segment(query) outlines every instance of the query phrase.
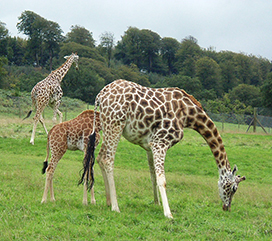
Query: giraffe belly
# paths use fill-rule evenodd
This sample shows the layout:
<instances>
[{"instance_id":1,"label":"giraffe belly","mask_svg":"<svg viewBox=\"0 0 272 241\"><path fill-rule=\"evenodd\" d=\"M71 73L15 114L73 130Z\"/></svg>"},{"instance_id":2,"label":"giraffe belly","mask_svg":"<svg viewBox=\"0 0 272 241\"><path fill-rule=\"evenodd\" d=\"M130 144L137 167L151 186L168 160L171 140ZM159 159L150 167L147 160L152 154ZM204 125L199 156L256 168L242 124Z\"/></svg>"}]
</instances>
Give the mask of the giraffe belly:
<instances>
[{"instance_id":1,"label":"giraffe belly","mask_svg":"<svg viewBox=\"0 0 272 241\"><path fill-rule=\"evenodd\" d=\"M122 133L125 138L126 139L130 142L134 144L142 146L144 149L149 150L150 148L149 141L150 143L150 133L143 130L144 131L139 131L131 127L132 126L127 124L123 130L123 133Z\"/></svg>"},{"instance_id":2,"label":"giraffe belly","mask_svg":"<svg viewBox=\"0 0 272 241\"><path fill-rule=\"evenodd\" d=\"M82 136L76 139L72 139L68 137L67 142L68 151L69 150L73 150L71 151L79 150L84 151L84 139Z\"/></svg>"}]
</instances>

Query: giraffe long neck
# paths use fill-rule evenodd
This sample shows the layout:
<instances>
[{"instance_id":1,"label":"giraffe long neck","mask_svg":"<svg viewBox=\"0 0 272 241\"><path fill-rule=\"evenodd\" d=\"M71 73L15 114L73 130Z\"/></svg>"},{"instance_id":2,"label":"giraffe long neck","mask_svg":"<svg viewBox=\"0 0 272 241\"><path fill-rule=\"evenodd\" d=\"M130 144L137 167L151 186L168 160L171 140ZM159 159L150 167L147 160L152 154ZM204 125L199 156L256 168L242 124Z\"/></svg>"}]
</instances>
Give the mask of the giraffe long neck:
<instances>
[{"instance_id":1,"label":"giraffe long neck","mask_svg":"<svg viewBox=\"0 0 272 241\"><path fill-rule=\"evenodd\" d=\"M194 118L190 117L188 118L191 118L191 124L187 126L193 129L200 133L204 139L205 139L209 146L214 156L219 171L223 169L231 170L230 167L230 163L229 163L223 142L218 130L213 122L206 113L202 109L197 107L197 112L194 116Z\"/></svg>"},{"instance_id":2,"label":"giraffe long neck","mask_svg":"<svg viewBox=\"0 0 272 241\"><path fill-rule=\"evenodd\" d=\"M72 56L64 62L59 68L52 72L51 73L50 75L55 77L56 81L57 79L60 84L62 80L67 73L70 68L72 65L73 61L73 57Z\"/></svg>"}]
</instances>

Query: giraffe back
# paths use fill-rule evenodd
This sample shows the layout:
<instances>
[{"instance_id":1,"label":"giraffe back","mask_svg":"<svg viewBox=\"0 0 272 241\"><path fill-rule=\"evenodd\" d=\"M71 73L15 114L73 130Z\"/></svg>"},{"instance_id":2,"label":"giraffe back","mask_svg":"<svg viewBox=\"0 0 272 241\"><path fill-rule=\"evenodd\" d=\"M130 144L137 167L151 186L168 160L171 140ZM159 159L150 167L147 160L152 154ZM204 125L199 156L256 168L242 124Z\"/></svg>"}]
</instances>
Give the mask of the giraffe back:
<instances>
[{"instance_id":1,"label":"giraffe back","mask_svg":"<svg viewBox=\"0 0 272 241\"><path fill-rule=\"evenodd\" d=\"M161 142L170 147L178 142L183 136L183 131L190 106L197 107L202 109L201 105L193 96L189 95L184 91L178 88L161 88L155 89L141 86L135 83L124 80L117 80L103 88L98 97L98 101L100 102L100 112L102 125L113 126L120 122L124 122L125 124L123 131L124 137L134 144L140 145L146 149L149 149L149 142ZM107 131L104 127L103 132Z\"/></svg>"}]
</instances>

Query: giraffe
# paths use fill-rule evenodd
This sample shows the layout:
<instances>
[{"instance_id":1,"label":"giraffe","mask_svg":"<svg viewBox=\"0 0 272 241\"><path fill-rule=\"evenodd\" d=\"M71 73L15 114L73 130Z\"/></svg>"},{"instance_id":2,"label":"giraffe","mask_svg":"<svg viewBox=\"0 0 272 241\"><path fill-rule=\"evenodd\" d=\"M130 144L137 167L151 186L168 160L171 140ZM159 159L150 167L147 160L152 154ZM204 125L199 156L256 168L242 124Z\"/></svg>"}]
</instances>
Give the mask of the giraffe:
<instances>
[{"instance_id":1,"label":"giraffe","mask_svg":"<svg viewBox=\"0 0 272 241\"><path fill-rule=\"evenodd\" d=\"M43 165L42 173L46 173L46 179L44 192L43 197L41 203L45 203L47 199L48 188L50 191L51 197L51 201L55 201L54 193L53 188L53 175L58 163L68 149L73 151L78 150L85 151L88 143L88 137L91 133L93 129L94 110L85 110L75 118L69 121L63 122L56 125L50 130L47 139L47 155ZM96 125L95 130L97 138L95 142L95 146L97 146L99 142L100 138L99 131L101 130L99 116L99 112L96 116ZM87 206L87 184L85 181L83 199L83 204ZM94 191L92 187L91 192L91 203L95 205ZM49 153L51 149L51 159L48 165Z\"/></svg>"},{"instance_id":2,"label":"giraffe","mask_svg":"<svg viewBox=\"0 0 272 241\"><path fill-rule=\"evenodd\" d=\"M218 168L219 174L218 188L220 197L223 203L223 210L230 211L232 198L237 189L240 182L247 178L235 175L238 169L236 165L231 169L223 143L222 139L214 123L205 112L200 104L195 98L179 88L160 88L156 89L144 87L138 84L128 81L120 79L116 80L104 87L96 97L95 106L95 111L100 103L100 124L102 125L103 139L100 151L97 157L97 161L101 169L105 184L107 205L114 211L120 212L117 201L113 172L115 155L118 143L122 134L129 141L140 146L146 150L153 187L154 200L155 204L159 204L159 198L158 189L160 193L165 217L173 218L170 210L166 192L166 181L164 167L164 163L167 150L180 141L183 137L183 128L191 128L198 132L207 142L214 156ZM91 152L85 159L85 171L94 161L94 157ZM93 151L88 149L86 154ZM88 182L92 187L92 180ZM95 132L92 137L95 141Z\"/></svg>"},{"instance_id":3,"label":"giraffe","mask_svg":"<svg viewBox=\"0 0 272 241\"><path fill-rule=\"evenodd\" d=\"M56 123L56 116L58 113L61 123L63 114L58 110L61 100L63 93L61 86L61 82L73 63L74 61L78 70L78 61L79 57L76 53L72 53L70 56L66 56L63 58L67 59L64 64L54 71L53 71L44 79L36 84L33 88L31 92L32 108L24 119L28 118L31 114L33 108L36 108L36 113L34 117L34 121L32 133L30 141L31 144L34 145L34 141L36 128L38 121L40 121L47 135L48 133L42 115L43 112L46 106L52 107L54 112L53 118L53 122Z\"/></svg>"}]
</instances>

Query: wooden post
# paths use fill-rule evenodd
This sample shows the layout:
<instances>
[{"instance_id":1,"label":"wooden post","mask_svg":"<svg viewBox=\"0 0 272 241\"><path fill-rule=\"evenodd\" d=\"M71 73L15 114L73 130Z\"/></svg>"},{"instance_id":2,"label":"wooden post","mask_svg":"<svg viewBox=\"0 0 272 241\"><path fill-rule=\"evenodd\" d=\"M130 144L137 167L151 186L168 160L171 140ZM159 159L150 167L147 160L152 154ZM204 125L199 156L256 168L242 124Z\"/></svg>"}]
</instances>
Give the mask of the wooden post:
<instances>
[{"instance_id":1,"label":"wooden post","mask_svg":"<svg viewBox=\"0 0 272 241\"><path fill-rule=\"evenodd\" d=\"M254 134L256 132L256 128L257 124L257 122L266 134L267 134L266 130L265 129L258 119L257 116L257 109L255 106L253 114L253 119L252 119L246 132L248 132L248 129L249 131L251 125L253 125L253 130Z\"/></svg>"},{"instance_id":2,"label":"wooden post","mask_svg":"<svg viewBox=\"0 0 272 241\"><path fill-rule=\"evenodd\" d=\"M257 118L257 109L258 108L254 107L253 114L253 132L255 133L256 132Z\"/></svg>"}]
</instances>

